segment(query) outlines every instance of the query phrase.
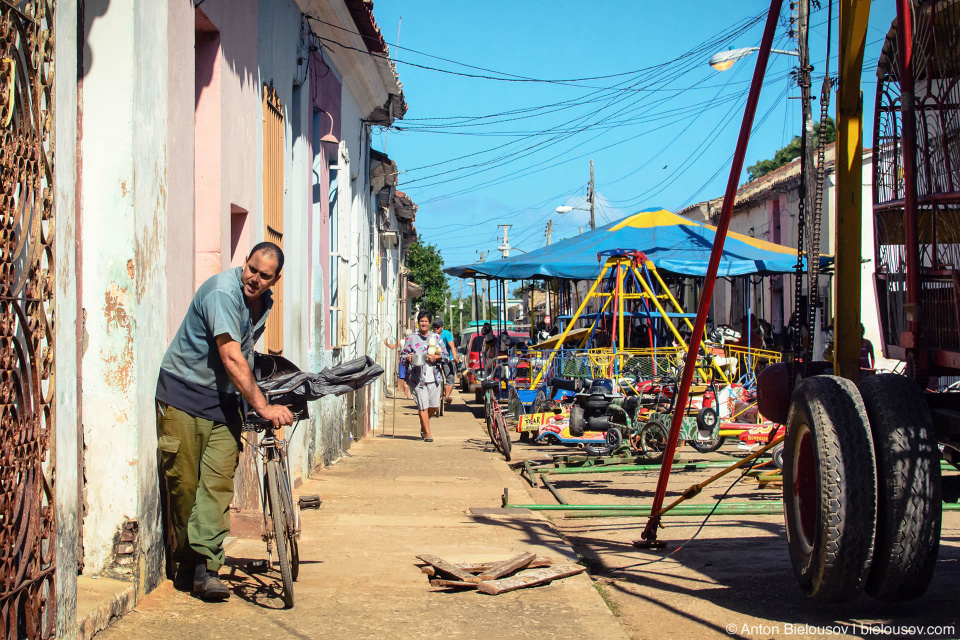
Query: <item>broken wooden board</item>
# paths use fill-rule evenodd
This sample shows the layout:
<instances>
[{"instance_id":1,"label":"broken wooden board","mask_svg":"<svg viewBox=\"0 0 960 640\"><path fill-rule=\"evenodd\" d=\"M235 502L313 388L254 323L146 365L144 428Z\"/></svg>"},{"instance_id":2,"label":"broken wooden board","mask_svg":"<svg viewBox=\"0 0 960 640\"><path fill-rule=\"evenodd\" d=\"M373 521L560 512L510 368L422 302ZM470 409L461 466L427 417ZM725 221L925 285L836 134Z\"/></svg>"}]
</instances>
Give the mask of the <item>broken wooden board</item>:
<instances>
[{"instance_id":1,"label":"broken wooden board","mask_svg":"<svg viewBox=\"0 0 960 640\"><path fill-rule=\"evenodd\" d=\"M480 582L485 581L496 580L528 566L537 556L533 553L521 553L514 557L499 563L490 568L479 575Z\"/></svg>"},{"instance_id":2,"label":"broken wooden board","mask_svg":"<svg viewBox=\"0 0 960 640\"><path fill-rule=\"evenodd\" d=\"M438 579L431 579L429 583L433 586L451 588L462 588L477 589L477 582L468 582Z\"/></svg>"},{"instance_id":3,"label":"broken wooden board","mask_svg":"<svg viewBox=\"0 0 960 640\"><path fill-rule=\"evenodd\" d=\"M480 582L477 588L481 592L492 595L503 593L522 588L548 583L554 580L578 574L585 571L586 567L574 564L565 564L551 567L525 571L519 574L504 579Z\"/></svg>"},{"instance_id":4,"label":"broken wooden board","mask_svg":"<svg viewBox=\"0 0 960 640\"><path fill-rule=\"evenodd\" d=\"M455 565L459 568L471 573L476 574L487 572L493 567L501 563L497 562L487 562L483 563L459 563ZM535 568L552 566L555 562L551 557L538 555L524 568Z\"/></svg>"},{"instance_id":5,"label":"broken wooden board","mask_svg":"<svg viewBox=\"0 0 960 640\"><path fill-rule=\"evenodd\" d=\"M440 571L456 578L460 581L475 583L480 581L477 577L459 568L454 564L435 556L425 554L416 557Z\"/></svg>"}]
</instances>

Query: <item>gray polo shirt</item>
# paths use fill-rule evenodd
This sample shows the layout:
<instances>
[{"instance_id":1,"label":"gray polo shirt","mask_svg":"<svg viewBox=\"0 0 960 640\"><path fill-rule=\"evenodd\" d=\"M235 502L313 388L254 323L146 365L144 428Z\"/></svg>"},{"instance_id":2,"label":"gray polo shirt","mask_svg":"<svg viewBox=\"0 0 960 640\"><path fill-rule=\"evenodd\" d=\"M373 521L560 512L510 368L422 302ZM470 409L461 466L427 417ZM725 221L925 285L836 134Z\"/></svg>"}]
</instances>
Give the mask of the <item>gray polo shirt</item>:
<instances>
[{"instance_id":1,"label":"gray polo shirt","mask_svg":"<svg viewBox=\"0 0 960 640\"><path fill-rule=\"evenodd\" d=\"M265 323L273 304L272 292L268 291L261 296L264 311L260 319L254 324L242 290L241 273L243 267L236 267L211 277L199 287L175 336L167 350L161 364L156 394L158 400L196 417L222 422L235 422L240 404L238 392L229 379L216 345L216 335L227 334L239 343L243 355L252 368L254 345L264 331Z\"/></svg>"}]
</instances>

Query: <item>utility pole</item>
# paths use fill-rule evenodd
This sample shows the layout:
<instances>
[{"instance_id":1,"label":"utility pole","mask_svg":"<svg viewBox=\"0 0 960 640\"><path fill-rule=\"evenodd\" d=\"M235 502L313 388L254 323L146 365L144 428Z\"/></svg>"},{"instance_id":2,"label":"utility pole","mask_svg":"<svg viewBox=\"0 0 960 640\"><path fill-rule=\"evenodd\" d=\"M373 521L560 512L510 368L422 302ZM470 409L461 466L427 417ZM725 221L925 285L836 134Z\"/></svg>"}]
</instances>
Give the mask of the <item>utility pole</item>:
<instances>
[{"instance_id":1,"label":"utility pole","mask_svg":"<svg viewBox=\"0 0 960 640\"><path fill-rule=\"evenodd\" d=\"M550 247L550 236L553 235L553 218L547 221L547 246ZM547 316L553 323L553 315L550 309L550 288L548 284L547 289ZM533 300L533 292L531 288L530 295L530 299ZM530 304L531 308L536 305Z\"/></svg>"},{"instance_id":2,"label":"utility pole","mask_svg":"<svg viewBox=\"0 0 960 640\"><path fill-rule=\"evenodd\" d=\"M462 335L463 330L462 315L462 307L463 307L462 303L463 299L462 295L463 281L464 280L460 279L459 286L459 293L458 297L459 313L458 312L459 320L459 330L458 335Z\"/></svg>"},{"instance_id":3,"label":"utility pole","mask_svg":"<svg viewBox=\"0 0 960 640\"><path fill-rule=\"evenodd\" d=\"M503 258L509 257L510 250L511 248L509 244L508 237L508 232L512 225L507 224L498 225L498 228L503 228L503 242L498 248L501 252Z\"/></svg>"},{"instance_id":4,"label":"utility pole","mask_svg":"<svg viewBox=\"0 0 960 640\"><path fill-rule=\"evenodd\" d=\"M478 321L482 320L486 320L485 314L487 314L488 302L488 294L487 283L485 280L482 284L482 291L481 300L483 303L482 315L478 310ZM485 259L485 252L481 250L480 255L480 263L483 263Z\"/></svg>"},{"instance_id":5,"label":"utility pole","mask_svg":"<svg viewBox=\"0 0 960 640\"><path fill-rule=\"evenodd\" d=\"M797 5L797 31L796 36L798 45L799 61L798 85L801 90L801 103L802 123L801 142L803 179L800 186L800 197L804 210L804 222L811 220L813 211L812 186L811 182L815 176L811 92L811 72L808 37L809 29L809 0L798 0ZM808 310L817 303L818 282L808 282L809 297L808 302ZM810 259L810 229L808 224L803 248L808 258L808 274ZM814 331L812 324L809 330Z\"/></svg>"},{"instance_id":6,"label":"utility pole","mask_svg":"<svg viewBox=\"0 0 960 640\"><path fill-rule=\"evenodd\" d=\"M590 161L590 178L588 194L590 205L590 227L591 231L595 229L595 197L594 174L594 163L592 158Z\"/></svg>"}]
</instances>

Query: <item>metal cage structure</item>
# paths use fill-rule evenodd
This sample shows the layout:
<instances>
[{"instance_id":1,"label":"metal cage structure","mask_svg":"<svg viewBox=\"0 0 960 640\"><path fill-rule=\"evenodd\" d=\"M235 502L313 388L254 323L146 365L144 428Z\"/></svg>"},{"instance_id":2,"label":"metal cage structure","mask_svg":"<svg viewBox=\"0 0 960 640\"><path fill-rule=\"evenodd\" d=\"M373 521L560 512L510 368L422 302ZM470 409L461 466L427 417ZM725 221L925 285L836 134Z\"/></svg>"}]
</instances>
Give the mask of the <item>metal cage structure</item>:
<instances>
[{"instance_id":1,"label":"metal cage structure","mask_svg":"<svg viewBox=\"0 0 960 640\"><path fill-rule=\"evenodd\" d=\"M53 162L54 0L1 0L0 5L0 629L3 639L55 637L57 620L54 575L56 564L56 539L54 515L53 439L54 435L53 324L54 288Z\"/></svg>"},{"instance_id":2,"label":"metal cage structure","mask_svg":"<svg viewBox=\"0 0 960 640\"><path fill-rule=\"evenodd\" d=\"M900 43L895 22L887 35L878 64L874 128L873 183L876 275L875 280L884 350L887 357L905 360L907 349L918 347L927 350L931 373L960 370L960 0L915 0L912 4L912 42ZM916 135L914 167L905 160L904 110L909 113L912 98ZM918 257L918 306L908 302L908 247L915 247ZM909 183L911 177L916 191L916 225L908 224L907 206ZM901 69L900 47L910 47L910 69ZM918 318L918 339L905 338L913 317Z\"/></svg>"}]
</instances>

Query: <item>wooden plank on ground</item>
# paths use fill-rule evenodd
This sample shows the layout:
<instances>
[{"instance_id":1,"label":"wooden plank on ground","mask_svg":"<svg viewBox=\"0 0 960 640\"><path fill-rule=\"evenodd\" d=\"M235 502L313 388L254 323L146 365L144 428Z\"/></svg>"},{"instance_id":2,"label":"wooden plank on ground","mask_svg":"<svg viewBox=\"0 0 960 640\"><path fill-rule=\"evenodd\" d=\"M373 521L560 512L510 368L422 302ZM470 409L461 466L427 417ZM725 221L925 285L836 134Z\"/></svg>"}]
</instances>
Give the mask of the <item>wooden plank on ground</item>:
<instances>
[{"instance_id":1,"label":"wooden plank on ground","mask_svg":"<svg viewBox=\"0 0 960 640\"><path fill-rule=\"evenodd\" d=\"M436 556L424 554L416 557L440 571L456 578L461 581L468 582L480 582L477 577L459 568L454 564L448 562Z\"/></svg>"},{"instance_id":2,"label":"wooden plank on ground","mask_svg":"<svg viewBox=\"0 0 960 640\"><path fill-rule=\"evenodd\" d=\"M509 559L499 563L479 575L480 581L486 581L495 580L501 578L527 566L532 561L536 558L536 554L532 553L522 553Z\"/></svg>"},{"instance_id":3,"label":"wooden plank on ground","mask_svg":"<svg viewBox=\"0 0 960 640\"><path fill-rule=\"evenodd\" d=\"M564 564L551 567L525 571L512 577L491 581L482 581L478 586L478 590L486 594L495 595L522 588L548 583L554 580L578 574L586 570L584 566L573 564Z\"/></svg>"},{"instance_id":4,"label":"wooden plank on ground","mask_svg":"<svg viewBox=\"0 0 960 640\"><path fill-rule=\"evenodd\" d=\"M475 574L485 573L498 564L498 562L486 562L484 563L459 563L454 565L463 570ZM551 557L538 555L524 568L534 568L545 567L553 565L554 561Z\"/></svg>"},{"instance_id":5,"label":"wooden plank on ground","mask_svg":"<svg viewBox=\"0 0 960 640\"><path fill-rule=\"evenodd\" d=\"M477 589L477 582L472 582L456 581L440 579L431 579L429 583L433 586L452 588L462 588Z\"/></svg>"}]
</instances>

